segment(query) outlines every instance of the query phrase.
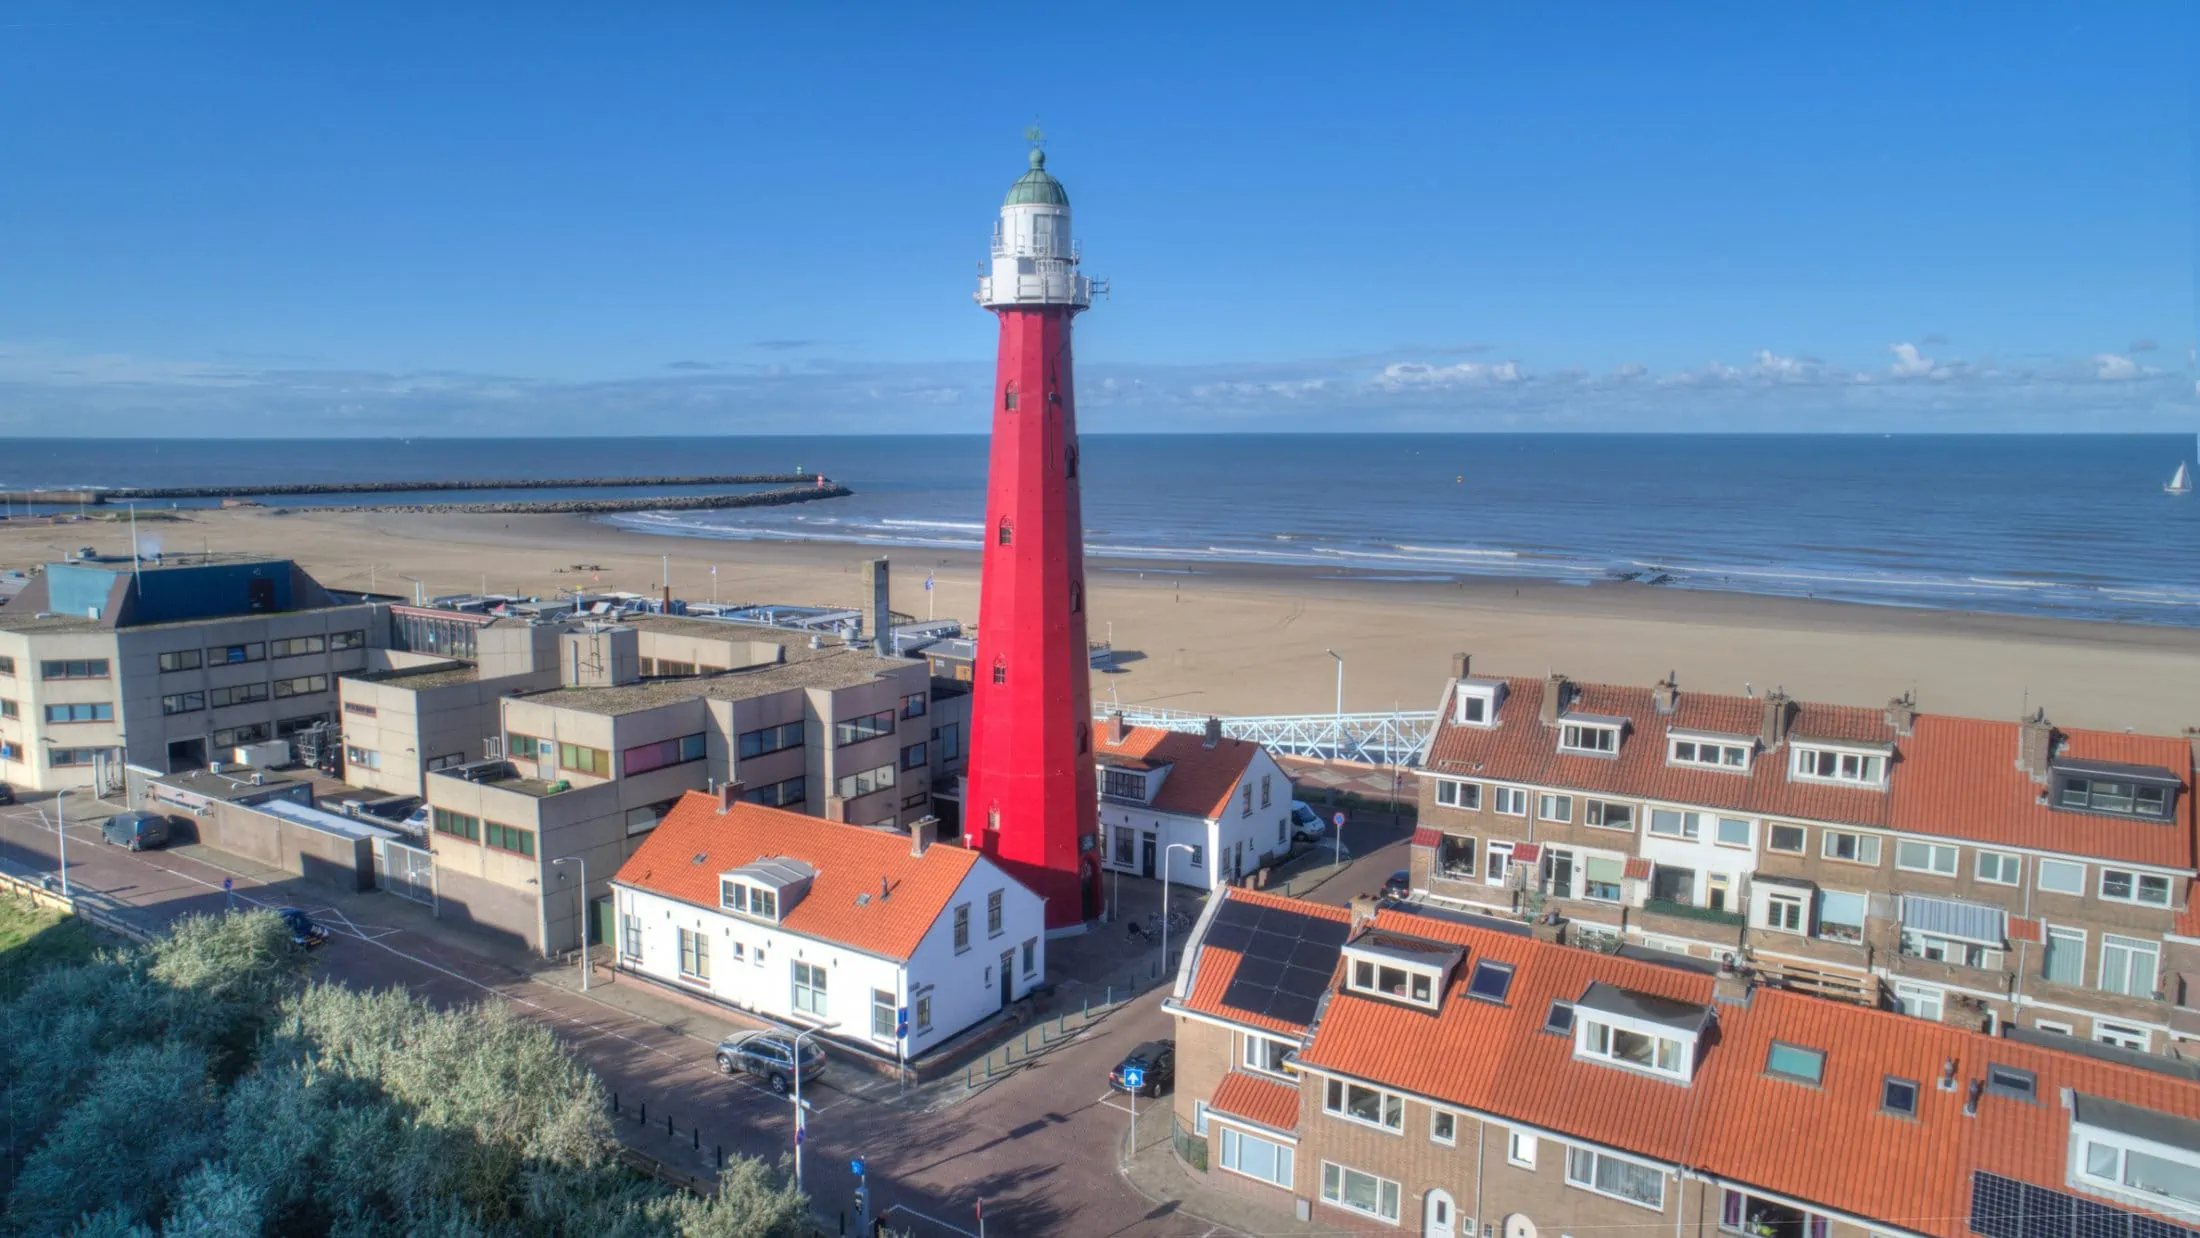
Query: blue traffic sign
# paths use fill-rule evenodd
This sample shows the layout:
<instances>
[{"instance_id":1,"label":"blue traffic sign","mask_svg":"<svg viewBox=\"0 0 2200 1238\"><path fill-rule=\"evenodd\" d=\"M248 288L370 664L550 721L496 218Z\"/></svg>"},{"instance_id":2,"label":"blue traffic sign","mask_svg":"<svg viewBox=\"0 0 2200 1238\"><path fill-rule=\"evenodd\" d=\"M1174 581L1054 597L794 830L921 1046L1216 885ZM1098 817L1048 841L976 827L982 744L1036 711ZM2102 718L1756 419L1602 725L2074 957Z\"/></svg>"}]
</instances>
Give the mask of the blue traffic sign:
<instances>
[{"instance_id":1,"label":"blue traffic sign","mask_svg":"<svg viewBox=\"0 0 2200 1238\"><path fill-rule=\"evenodd\" d=\"M232 890L234 883L233 878L229 877L225 877L222 888L226 891Z\"/></svg>"},{"instance_id":2,"label":"blue traffic sign","mask_svg":"<svg viewBox=\"0 0 2200 1238\"><path fill-rule=\"evenodd\" d=\"M865 1161L859 1158L851 1160L851 1173L856 1176L861 1177L865 1175L866 1170Z\"/></svg>"},{"instance_id":3,"label":"blue traffic sign","mask_svg":"<svg viewBox=\"0 0 2200 1238\"><path fill-rule=\"evenodd\" d=\"M1126 1088L1134 1092L1142 1089L1145 1081L1144 1069L1137 1067L1126 1067L1123 1071L1123 1080Z\"/></svg>"},{"instance_id":4,"label":"blue traffic sign","mask_svg":"<svg viewBox=\"0 0 2200 1238\"><path fill-rule=\"evenodd\" d=\"M1347 824L1344 812L1339 812L1333 815L1333 821L1334 825L1340 828Z\"/></svg>"}]
</instances>

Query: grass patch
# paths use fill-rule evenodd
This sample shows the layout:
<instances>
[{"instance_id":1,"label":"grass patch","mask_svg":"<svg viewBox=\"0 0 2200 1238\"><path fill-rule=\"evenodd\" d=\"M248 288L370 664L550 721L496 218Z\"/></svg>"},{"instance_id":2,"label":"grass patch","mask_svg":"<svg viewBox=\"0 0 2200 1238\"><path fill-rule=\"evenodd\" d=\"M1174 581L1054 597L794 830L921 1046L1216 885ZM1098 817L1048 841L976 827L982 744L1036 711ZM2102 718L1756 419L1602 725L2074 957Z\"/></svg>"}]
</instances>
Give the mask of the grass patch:
<instances>
[{"instance_id":1,"label":"grass patch","mask_svg":"<svg viewBox=\"0 0 2200 1238\"><path fill-rule=\"evenodd\" d=\"M31 976L53 965L89 961L101 950L120 943L117 939L80 919L51 908L37 906L20 897L0 896L0 999L18 994Z\"/></svg>"}]
</instances>

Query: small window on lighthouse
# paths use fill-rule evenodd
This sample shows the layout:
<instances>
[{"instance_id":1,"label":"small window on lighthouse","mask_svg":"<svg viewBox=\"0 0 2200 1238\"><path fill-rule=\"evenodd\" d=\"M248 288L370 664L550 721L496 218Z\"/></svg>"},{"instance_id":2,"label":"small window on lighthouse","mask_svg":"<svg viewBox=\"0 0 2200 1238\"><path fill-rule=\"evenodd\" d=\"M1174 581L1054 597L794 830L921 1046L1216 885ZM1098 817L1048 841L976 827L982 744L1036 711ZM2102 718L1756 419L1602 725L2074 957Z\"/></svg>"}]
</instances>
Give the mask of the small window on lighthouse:
<instances>
[{"instance_id":1,"label":"small window on lighthouse","mask_svg":"<svg viewBox=\"0 0 2200 1238\"><path fill-rule=\"evenodd\" d=\"M1078 475L1078 449L1074 444L1065 448L1065 478L1075 479Z\"/></svg>"},{"instance_id":2,"label":"small window on lighthouse","mask_svg":"<svg viewBox=\"0 0 2200 1238\"><path fill-rule=\"evenodd\" d=\"M1015 411L1018 406L1018 397L1016 384L1012 381L1005 387L1003 408L1007 411Z\"/></svg>"},{"instance_id":3,"label":"small window on lighthouse","mask_svg":"<svg viewBox=\"0 0 2200 1238\"><path fill-rule=\"evenodd\" d=\"M1013 536L1013 530L1011 521L1004 517L999 524L997 541L999 545L1007 546L1012 544Z\"/></svg>"},{"instance_id":4,"label":"small window on lighthouse","mask_svg":"<svg viewBox=\"0 0 2200 1238\"><path fill-rule=\"evenodd\" d=\"M1089 744L1090 734L1088 726L1081 725L1078 732L1078 753L1082 755L1089 752Z\"/></svg>"},{"instance_id":5,"label":"small window on lighthouse","mask_svg":"<svg viewBox=\"0 0 2200 1238\"><path fill-rule=\"evenodd\" d=\"M987 821L987 830L998 831L1000 824L1000 812L997 806L992 806L988 808Z\"/></svg>"},{"instance_id":6,"label":"small window on lighthouse","mask_svg":"<svg viewBox=\"0 0 2200 1238\"><path fill-rule=\"evenodd\" d=\"M1081 582L1072 581L1069 588L1069 611L1073 614L1082 613L1083 589Z\"/></svg>"},{"instance_id":7,"label":"small window on lighthouse","mask_svg":"<svg viewBox=\"0 0 2200 1238\"><path fill-rule=\"evenodd\" d=\"M1006 671L1005 660L997 659L992 668L992 682L997 685L1006 683Z\"/></svg>"}]
</instances>

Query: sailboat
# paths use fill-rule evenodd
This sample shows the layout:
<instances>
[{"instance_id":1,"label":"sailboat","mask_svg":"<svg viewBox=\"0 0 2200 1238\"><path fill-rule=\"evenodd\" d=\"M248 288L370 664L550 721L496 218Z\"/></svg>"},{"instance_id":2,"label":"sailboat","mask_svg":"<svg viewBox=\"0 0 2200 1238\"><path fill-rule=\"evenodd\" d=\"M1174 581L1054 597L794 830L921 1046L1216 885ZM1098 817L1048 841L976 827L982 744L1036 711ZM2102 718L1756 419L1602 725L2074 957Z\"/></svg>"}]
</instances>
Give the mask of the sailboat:
<instances>
[{"instance_id":1,"label":"sailboat","mask_svg":"<svg viewBox=\"0 0 2200 1238\"><path fill-rule=\"evenodd\" d=\"M2168 493L2179 495L2192 493L2193 487L2190 466L2181 462L2173 476L2163 489Z\"/></svg>"}]
</instances>

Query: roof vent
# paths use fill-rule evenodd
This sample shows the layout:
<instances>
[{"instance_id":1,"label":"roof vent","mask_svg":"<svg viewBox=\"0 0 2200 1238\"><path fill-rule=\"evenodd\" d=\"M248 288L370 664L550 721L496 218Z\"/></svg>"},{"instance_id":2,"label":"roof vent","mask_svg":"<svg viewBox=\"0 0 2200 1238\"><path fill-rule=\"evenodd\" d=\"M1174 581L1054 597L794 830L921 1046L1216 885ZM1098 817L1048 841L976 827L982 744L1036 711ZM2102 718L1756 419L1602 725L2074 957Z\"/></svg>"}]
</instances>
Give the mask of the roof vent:
<instances>
[{"instance_id":1,"label":"roof vent","mask_svg":"<svg viewBox=\"0 0 2200 1238\"><path fill-rule=\"evenodd\" d=\"M1946 1058L1938 1084L1939 1089L1944 1092L1956 1090L1957 1062L1954 1057Z\"/></svg>"},{"instance_id":2,"label":"roof vent","mask_svg":"<svg viewBox=\"0 0 2200 1238\"><path fill-rule=\"evenodd\" d=\"M1677 673L1669 669L1668 676L1656 684L1653 691L1653 705L1659 714L1671 714L1677 706Z\"/></svg>"},{"instance_id":3,"label":"roof vent","mask_svg":"<svg viewBox=\"0 0 2200 1238\"><path fill-rule=\"evenodd\" d=\"M881 880L879 897L882 901L890 898L890 888L888 879L882 875Z\"/></svg>"},{"instance_id":4,"label":"roof vent","mask_svg":"<svg viewBox=\"0 0 2200 1238\"><path fill-rule=\"evenodd\" d=\"M857 894L855 901L857 906L867 906L871 901L871 895L867 892Z\"/></svg>"},{"instance_id":5,"label":"roof vent","mask_svg":"<svg viewBox=\"0 0 2200 1238\"><path fill-rule=\"evenodd\" d=\"M692 863L699 865L705 864L708 858L707 853L697 853L692 858Z\"/></svg>"},{"instance_id":6,"label":"roof vent","mask_svg":"<svg viewBox=\"0 0 2200 1238\"><path fill-rule=\"evenodd\" d=\"M1977 1113L1980 1099L1985 1088L1984 1081L1974 1080L1970 1083L1968 1095L1964 1107L1964 1113L1966 1117L1975 1117Z\"/></svg>"}]
</instances>

